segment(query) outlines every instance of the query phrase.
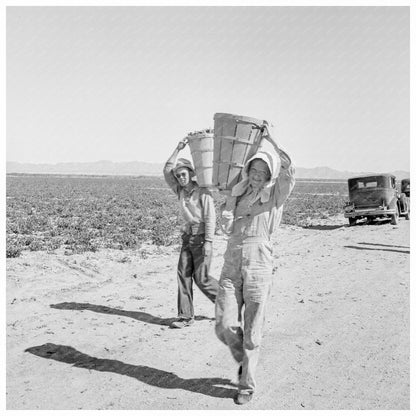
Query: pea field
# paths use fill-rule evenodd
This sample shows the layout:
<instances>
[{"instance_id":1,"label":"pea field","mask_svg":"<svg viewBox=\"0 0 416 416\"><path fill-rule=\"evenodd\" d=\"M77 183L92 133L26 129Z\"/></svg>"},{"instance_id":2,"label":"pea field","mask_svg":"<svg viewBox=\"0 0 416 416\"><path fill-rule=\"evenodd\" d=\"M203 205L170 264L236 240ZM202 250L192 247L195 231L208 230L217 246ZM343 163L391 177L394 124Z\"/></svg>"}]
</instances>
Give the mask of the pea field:
<instances>
[{"instance_id":1,"label":"pea field","mask_svg":"<svg viewBox=\"0 0 416 416\"><path fill-rule=\"evenodd\" d=\"M23 250L39 251L40 250L51 251L62 248L67 255L88 251L96 251L101 248L124 249L139 249L144 242L164 247L179 243L179 226L181 222L179 215L177 198L167 186L162 177L102 176L82 176L9 174L6 180L6 257L18 257ZM306 226L308 220L319 218L324 219L341 213L343 205L347 199L347 188L346 181L298 180L295 187L284 208L282 223L300 226ZM214 192L214 198L217 209L224 199L223 195Z\"/></svg>"}]
</instances>

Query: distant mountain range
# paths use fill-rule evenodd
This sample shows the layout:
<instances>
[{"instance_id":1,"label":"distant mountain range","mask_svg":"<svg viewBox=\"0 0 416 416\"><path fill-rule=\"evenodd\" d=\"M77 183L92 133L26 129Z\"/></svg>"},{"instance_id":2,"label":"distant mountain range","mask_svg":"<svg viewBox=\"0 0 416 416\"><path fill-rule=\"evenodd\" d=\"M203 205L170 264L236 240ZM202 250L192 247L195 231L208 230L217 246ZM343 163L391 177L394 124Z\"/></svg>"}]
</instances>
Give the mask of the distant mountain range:
<instances>
[{"instance_id":1,"label":"distant mountain range","mask_svg":"<svg viewBox=\"0 0 416 416\"><path fill-rule=\"evenodd\" d=\"M143 176L161 176L164 164L162 163L142 162L138 161L126 162L98 161L97 162L73 163L40 164L13 162L6 162L6 173L59 174L82 175L120 175ZM308 168L296 167L296 177L300 179L327 179L340 180L349 178L355 176L376 173L386 173L384 172L359 172L339 171L331 168L325 167ZM395 171L390 173L394 174L397 178L405 178L410 176L409 171Z\"/></svg>"}]
</instances>

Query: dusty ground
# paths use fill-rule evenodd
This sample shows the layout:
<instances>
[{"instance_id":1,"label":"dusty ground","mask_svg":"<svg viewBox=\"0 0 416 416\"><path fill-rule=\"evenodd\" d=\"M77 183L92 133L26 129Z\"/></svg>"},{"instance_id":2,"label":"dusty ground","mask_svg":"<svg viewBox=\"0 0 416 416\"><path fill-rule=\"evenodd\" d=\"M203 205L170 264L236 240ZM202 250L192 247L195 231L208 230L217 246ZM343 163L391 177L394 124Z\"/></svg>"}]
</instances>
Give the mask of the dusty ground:
<instances>
[{"instance_id":1,"label":"dusty ground","mask_svg":"<svg viewBox=\"0 0 416 416\"><path fill-rule=\"evenodd\" d=\"M195 301L198 320L194 326L181 330L169 329L168 324L176 314L176 279L177 247L159 250L153 246L135 252L109 251L68 256L61 252L53 254L25 252L21 258L7 260L7 409L242 409L233 403L237 367L226 348L214 337L213 305L196 289ZM244 409L409 409L409 221L401 219L398 226L383 224L348 227L342 216L317 223L311 228L282 226L276 237L275 257L277 267L257 373L258 387L255 397ZM214 276L219 276L226 239L219 235L215 242Z\"/></svg>"}]
</instances>

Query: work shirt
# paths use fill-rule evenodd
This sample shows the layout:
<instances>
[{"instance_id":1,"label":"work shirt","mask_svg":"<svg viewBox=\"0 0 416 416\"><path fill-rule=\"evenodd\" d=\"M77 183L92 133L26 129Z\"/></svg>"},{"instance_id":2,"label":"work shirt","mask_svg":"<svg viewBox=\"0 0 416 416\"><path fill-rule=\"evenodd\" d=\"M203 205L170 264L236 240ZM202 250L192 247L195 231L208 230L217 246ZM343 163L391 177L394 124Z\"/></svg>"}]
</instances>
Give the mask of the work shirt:
<instances>
[{"instance_id":1,"label":"work shirt","mask_svg":"<svg viewBox=\"0 0 416 416\"><path fill-rule=\"evenodd\" d=\"M215 208L213 198L211 192L206 188L200 188L195 181L191 181L188 189L180 186L173 173L174 163L168 163L165 164L164 173L165 181L178 197L181 215L185 223L181 230L187 234L205 234L205 241L213 241L215 230Z\"/></svg>"},{"instance_id":2,"label":"work shirt","mask_svg":"<svg viewBox=\"0 0 416 416\"><path fill-rule=\"evenodd\" d=\"M248 237L258 237L262 239L269 240L279 225L281 221L284 203L290 194L295 184L294 169L289 160L285 160L282 164L279 174L274 183L269 186L267 190L261 190L257 193L249 184L246 189L238 190L228 197L224 209L222 216L222 222L224 231L234 239L244 239Z\"/></svg>"}]
</instances>

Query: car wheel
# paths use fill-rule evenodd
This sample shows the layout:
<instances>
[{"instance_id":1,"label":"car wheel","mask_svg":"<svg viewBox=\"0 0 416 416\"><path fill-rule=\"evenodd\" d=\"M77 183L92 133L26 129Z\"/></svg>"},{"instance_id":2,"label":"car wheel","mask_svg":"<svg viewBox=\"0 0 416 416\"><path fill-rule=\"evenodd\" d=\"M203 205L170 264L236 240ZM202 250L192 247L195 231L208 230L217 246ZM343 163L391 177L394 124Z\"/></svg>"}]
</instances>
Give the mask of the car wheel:
<instances>
[{"instance_id":1,"label":"car wheel","mask_svg":"<svg viewBox=\"0 0 416 416\"><path fill-rule=\"evenodd\" d=\"M390 216L391 220L391 224L393 225L397 225L398 223L398 219L399 215L397 207L396 206L396 210L395 214L394 214Z\"/></svg>"},{"instance_id":2,"label":"car wheel","mask_svg":"<svg viewBox=\"0 0 416 416\"><path fill-rule=\"evenodd\" d=\"M357 219L355 218L349 218L349 225L352 226L356 225Z\"/></svg>"}]
</instances>

